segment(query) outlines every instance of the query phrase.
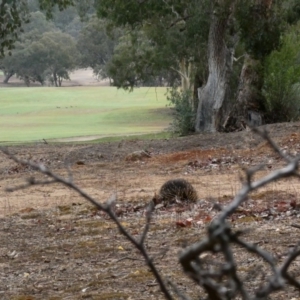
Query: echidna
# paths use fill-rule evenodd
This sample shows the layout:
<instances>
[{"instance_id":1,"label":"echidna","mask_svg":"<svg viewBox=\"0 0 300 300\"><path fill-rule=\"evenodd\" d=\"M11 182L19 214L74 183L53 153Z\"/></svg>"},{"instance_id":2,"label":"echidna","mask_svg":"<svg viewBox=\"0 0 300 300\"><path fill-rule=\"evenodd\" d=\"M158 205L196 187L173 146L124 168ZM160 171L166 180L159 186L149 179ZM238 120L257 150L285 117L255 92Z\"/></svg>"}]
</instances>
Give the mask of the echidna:
<instances>
[{"instance_id":1,"label":"echidna","mask_svg":"<svg viewBox=\"0 0 300 300\"><path fill-rule=\"evenodd\" d=\"M156 205L162 202L167 203L171 203L177 201L175 200L183 201L187 201L196 202L198 199L197 193L193 186L187 181L184 179L173 179L164 183L160 189L159 194L154 196L153 201L155 205Z\"/></svg>"}]
</instances>

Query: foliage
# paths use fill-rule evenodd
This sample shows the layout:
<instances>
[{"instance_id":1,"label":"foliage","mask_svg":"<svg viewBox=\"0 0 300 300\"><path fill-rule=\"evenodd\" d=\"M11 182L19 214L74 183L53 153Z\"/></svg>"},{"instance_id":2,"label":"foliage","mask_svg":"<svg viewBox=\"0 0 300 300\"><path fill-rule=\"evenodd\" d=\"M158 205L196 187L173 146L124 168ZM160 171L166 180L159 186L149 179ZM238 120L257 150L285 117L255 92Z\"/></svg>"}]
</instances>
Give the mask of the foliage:
<instances>
[{"instance_id":1,"label":"foliage","mask_svg":"<svg viewBox=\"0 0 300 300\"><path fill-rule=\"evenodd\" d=\"M18 8L21 3L26 7L27 2L31 10L36 10L38 2L40 8L44 10L48 17L52 17L57 27L79 39L78 48L83 55L80 64L84 67L91 66L97 75L112 77L114 85L127 89L142 85L165 85L178 86L179 80L183 89L193 90L193 101L194 111L198 104L197 89L207 81L208 60L207 51L209 32L213 15L220 19L226 12L229 21L225 24L226 28L224 38L227 48L232 48L233 53L239 37L244 51L253 58L263 61L273 50L278 48L281 42L280 37L286 28L286 22L295 23L299 16L299 3L295 0L274 1L264 0L228 0L224 1L194 0L189 1L175 0L170 1L160 0L152 0L142 1L130 0L126 1L120 0L85 1L75 0L23 0L19 2L5 0L10 3L4 10L12 9L20 19L16 26L6 33L5 37L9 38L8 33L14 34L23 26L27 15ZM63 68L51 76L58 86L61 78L68 78L68 71ZM237 95L236 90L239 85L236 81L236 74L228 74L232 89L232 95ZM82 24L79 18L74 16L79 12L81 19L88 20L87 24L80 35ZM106 31L108 25L116 38L123 36L119 39L113 39ZM101 20L94 18L89 19L94 12ZM16 35L11 44L16 40Z\"/></svg>"},{"instance_id":2,"label":"foliage","mask_svg":"<svg viewBox=\"0 0 300 300\"><path fill-rule=\"evenodd\" d=\"M27 85L29 85L31 81L37 81L43 84L45 79L43 74L45 70L45 64L41 63L40 59L43 55L43 53L38 54L36 41L43 33L48 31L55 30L55 26L51 23L47 21L44 15L41 12L37 11L31 13L30 16L31 21L23 26L24 33L20 34L19 38L17 42L15 42L14 49L10 51L12 55L6 55L0 59L0 68L6 76L11 76L16 73L19 77L23 78ZM31 58L32 54L36 54L36 58ZM9 77L7 77L8 81Z\"/></svg>"},{"instance_id":3,"label":"foliage","mask_svg":"<svg viewBox=\"0 0 300 300\"><path fill-rule=\"evenodd\" d=\"M300 2L297 0L285 0L287 1L283 1L283 6L285 13L285 18L288 24L294 24L298 22L300 18Z\"/></svg>"},{"instance_id":4,"label":"foliage","mask_svg":"<svg viewBox=\"0 0 300 300\"><path fill-rule=\"evenodd\" d=\"M40 8L45 11L46 11L47 17L49 18L53 17L53 9L56 5L58 7L60 11L64 10L65 9L69 6L74 5L74 4L73 0L38 0L40 5Z\"/></svg>"},{"instance_id":5,"label":"foliage","mask_svg":"<svg viewBox=\"0 0 300 300\"><path fill-rule=\"evenodd\" d=\"M95 17L91 17L82 30L78 36L77 45L78 50L81 56L80 59L80 65L85 68L90 67L92 68L95 74L100 76L103 78L107 77L106 66L111 59L113 53L117 38L119 34L119 30L113 30L110 35L106 32L107 22L106 22Z\"/></svg>"},{"instance_id":6,"label":"foliage","mask_svg":"<svg viewBox=\"0 0 300 300\"><path fill-rule=\"evenodd\" d=\"M191 103L193 100L193 96L191 90L179 91L175 88L170 89L167 99L170 103L170 106L174 107L175 113L174 111L174 116L173 120L171 124L171 130L175 133L182 135L186 135L194 131L195 113L193 110Z\"/></svg>"},{"instance_id":7,"label":"foliage","mask_svg":"<svg viewBox=\"0 0 300 300\"><path fill-rule=\"evenodd\" d=\"M276 7L271 10L263 1L259 2L250 0L239 0L236 10L236 18L238 22L238 27L240 32L240 36L245 45L245 50L256 59L262 59L272 51L278 47L280 43L280 36L283 29L283 22L282 11L280 11L280 7Z\"/></svg>"},{"instance_id":8,"label":"foliage","mask_svg":"<svg viewBox=\"0 0 300 300\"><path fill-rule=\"evenodd\" d=\"M126 34L125 34L120 38L118 43L114 50L113 56L106 66L109 77L113 78L115 86L133 90L133 86L142 86L150 83L155 80L155 78L159 76L159 71L157 66L154 62L156 54L154 46L144 33L145 32L136 30Z\"/></svg>"},{"instance_id":9,"label":"foliage","mask_svg":"<svg viewBox=\"0 0 300 300\"><path fill-rule=\"evenodd\" d=\"M96 7L99 18L106 18L115 26L122 26L129 30L120 41L120 45L116 49L111 63L109 69L115 85L124 88L132 88L136 85L144 84L146 82L155 82L162 77L165 84L174 84L176 79L185 80L190 81L193 86L195 73L203 75L203 69L207 68L205 46L208 33L209 21L207 17L208 1L201 1L195 0L186 2L178 1L172 1L172 3L165 1L146 1L139 3L133 0L124 2L119 0L104 0L106 1L97 2ZM183 62L191 67L189 72L185 72L187 68L182 69ZM110 7L114 7L113 11Z\"/></svg>"},{"instance_id":10,"label":"foliage","mask_svg":"<svg viewBox=\"0 0 300 300\"><path fill-rule=\"evenodd\" d=\"M58 31L56 32L50 32L44 33L40 40L41 45L46 49L46 54L43 58L48 67L48 70L51 75L51 79L52 79L55 86L61 86L62 79L69 79L68 73L76 68L77 56L78 58L75 40L68 34Z\"/></svg>"},{"instance_id":11,"label":"foliage","mask_svg":"<svg viewBox=\"0 0 300 300\"><path fill-rule=\"evenodd\" d=\"M15 43L15 48L12 52L12 55L3 57L0 61L0 67L6 75L16 73L16 75L24 80L27 85L30 85L30 82L38 81L43 85L46 79L51 79L56 86L60 86L63 79L68 79L68 72L72 70L76 67L77 59L77 51L74 39L69 35L56 30L53 24L46 21L44 15L39 12L32 13L32 22L23 28L26 30L20 37L19 41Z\"/></svg>"},{"instance_id":12,"label":"foliage","mask_svg":"<svg viewBox=\"0 0 300 300\"><path fill-rule=\"evenodd\" d=\"M17 38L20 32L22 27L28 20L28 13L26 0L2 0L0 4L0 22L1 26L0 35L0 56L3 56L6 49L10 50L12 49Z\"/></svg>"},{"instance_id":13,"label":"foliage","mask_svg":"<svg viewBox=\"0 0 300 300\"><path fill-rule=\"evenodd\" d=\"M28 23L30 19L28 7L28 0L2 0L0 4L0 22L1 26L0 37L0 56L3 56L5 51L13 49L14 45L20 34L24 25L24 24ZM60 10L64 9L68 6L73 5L73 0L38 0L40 5L41 9L45 10L48 17L52 16L53 7L58 6ZM30 3L31 7L34 7L34 3ZM9 52L6 53L9 54Z\"/></svg>"},{"instance_id":14,"label":"foliage","mask_svg":"<svg viewBox=\"0 0 300 300\"><path fill-rule=\"evenodd\" d=\"M299 25L295 27L283 37L282 47L278 50L273 51L269 57L265 60L265 77L263 89L263 94L266 100L267 121L272 122L292 121L300 118L300 99L299 95L300 89L299 83L300 79L300 39L299 35L300 29L300 23Z\"/></svg>"},{"instance_id":15,"label":"foliage","mask_svg":"<svg viewBox=\"0 0 300 300\"><path fill-rule=\"evenodd\" d=\"M46 19L45 15L41 12L40 11L30 12L30 21L22 27L25 34L30 32L35 31L40 34L41 34L48 31L52 31L57 29L53 22L50 21ZM23 39L23 33L20 37L20 39Z\"/></svg>"}]
</instances>

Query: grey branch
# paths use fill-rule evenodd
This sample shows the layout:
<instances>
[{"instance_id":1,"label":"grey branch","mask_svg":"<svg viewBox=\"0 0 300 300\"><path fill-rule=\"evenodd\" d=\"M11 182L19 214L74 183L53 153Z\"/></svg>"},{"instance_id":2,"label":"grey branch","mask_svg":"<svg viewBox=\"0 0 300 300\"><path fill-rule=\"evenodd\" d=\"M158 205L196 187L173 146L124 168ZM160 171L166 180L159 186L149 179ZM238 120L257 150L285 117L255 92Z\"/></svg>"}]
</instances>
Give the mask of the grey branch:
<instances>
[{"instance_id":1,"label":"grey branch","mask_svg":"<svg viewBox=\"0 0 300 300\"><path fill-rule=\"evenodd\" d=\"M256 181L253 181L253 176L261 167L246 171L246 181L231 203L221 211L208 227L207 237L200 241L186 248L180 255L179 260L186 272L192 279L203 287L210 298L217 299L230 299L235 297L239 294L242 299L259 299L264 298L273 292L284 288L287 283L300 290L300 283L288 273L288 269L291 263L300 255L300 251L297 245L280 266L271 253L268 252L253 244L243 241L241 237L236 233L232 232L230 226L226 221L247 198L249 193L270 183L283 178L292 176L299 177L298 169L299 167L299 156L294 158L283 152L280 149L269 136L266 131L260 131L256 129L254 131L263 137L273 149L278 154L285 160L286 165L281 168L270 173ZM243 280L238 276L236 263L232 251L232 245L237 245L243 248L245 252L250 252L255 254L266 262L270 267L272 272L272 276L268 277L262 288L256 291L254 298L250 298L250 296L243 285ZM213 253L222 253L223 259L217 267L208 270L204 263L201 259L201 255L207 252ZM221 280L226 276L227 280Z\"/></svg>"},{"instance_id":2,"label":"grey branch","mask_svg":"<svg viewBox=\"0 0 300 300\"><path fill-rule=\"evenodd\" d=\"M68 180L60 176L53 172L43 164L37 164L30 161L22 160L13 155L6 149L1 147L0 150L5 154L11 159L17 163L30 166L32 169L37 171L47 176L53 180L49 181L45 181L44 183L57 182L62 184L72 189L85 199L91 203L100 210L106 213L110 218L117 226L121 234L125 236L139 251L144 258L145 261L151 270L159 285L161 290L165 296L166 299L172 300L173 298L160 274L152 260L149 255L145 247L144 242L150 225L151 215L154 207L150 205L151 209L148 210L145 228L140 241L136 240L126 229L121 223L117 216L115 215L113 207L117 196L114 195L104 204L99 203L98 201L85 192L72 182L70 175ZM29 183L19 187L15 188L10 188L11 191L22 188L26 188L36 183L34 180L29 180ZM42 181L37 183L42 184Z\"/></svg>"}]
</instances>

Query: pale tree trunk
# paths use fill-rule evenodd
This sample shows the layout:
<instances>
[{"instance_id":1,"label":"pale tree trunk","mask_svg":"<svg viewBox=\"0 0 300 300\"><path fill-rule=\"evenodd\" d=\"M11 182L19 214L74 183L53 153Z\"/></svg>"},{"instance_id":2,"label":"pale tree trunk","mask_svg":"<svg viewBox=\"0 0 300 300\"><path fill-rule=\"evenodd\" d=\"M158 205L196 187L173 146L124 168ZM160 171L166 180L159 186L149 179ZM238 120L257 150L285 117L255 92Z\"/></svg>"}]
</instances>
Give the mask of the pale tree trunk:
<instances>
[{"instance_id":1,"label":"pale tree trunk","mask_svg":"<svg viewBox=\"0 0 300 300\"><path fill-rule=\"evenodd\" d=\"M186 58L182 58L179 63L178 65L178 69L173 68L171 69L175 71L180 75L181 83L181 91L184 92L191 91L193 94L194 90L194 82L191 80L192 76L193 68L194 66L192 62L187 60ZM196 106L195 101L196 100L192 97L189 102L190 106L193 110L194 111L196 111L195 106Z\"/></svg>"},{"instance_id":2,"label":"pale tree trunk","mask_svg":"<svg viewBox=\"0 0 300 300\"><path fill-rule=\"evenodd\" d=\"M179 65L180 68L179 73L181 77L181 87L182 91L192 90L191 76L192 68L192 64L191 62L187 62L187 60L183 58L180 62Z\"/></svg>"},{"instance_id":3,"label":"pale tree trunk","mask_svg":"<svg viewBox=\"0 0 300 300\"><path fill-rule=\"evenodd\" d=\"M210 28L208 44L208 61L209 73L206 85L202 88L198 88L198 98L199 100L197 112L195 128L196 132L203 132L201 131L213 132L220 130L224 121L224 102L229 94L229 81L232 73L233 49L228 49L225 43L226 35L226 31L230 14L229 9L227 15L224 13L218 17L215 13L212 17Z\"/></svg>"},{"instance_id":4,"label":"pale tree trunk","mask_svg":"<svg viewBox=\"0 0 300 300\"><path fill-rule=\"evenodd\" d=\"M190 90L193 88L192 85L191 79L192 67L193 67L192 63L188 61L184 58L182 58L179 63L178 66L179 67L178 69L171 67L171 69L178 73L180 75L181 83L181 90L184 91Z\"/></svg>"}]
</instances>

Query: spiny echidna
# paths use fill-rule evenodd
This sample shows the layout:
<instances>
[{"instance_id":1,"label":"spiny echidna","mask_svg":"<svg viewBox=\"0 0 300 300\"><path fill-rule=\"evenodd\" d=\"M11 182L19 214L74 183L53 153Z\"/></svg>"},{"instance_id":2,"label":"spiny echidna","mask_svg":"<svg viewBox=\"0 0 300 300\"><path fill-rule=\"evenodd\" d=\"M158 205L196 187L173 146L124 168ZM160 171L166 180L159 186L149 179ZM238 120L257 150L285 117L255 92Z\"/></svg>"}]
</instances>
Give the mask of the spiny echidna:
<instances>
[{"instance_id":1,"label":"spiny echidna","mask_svg":"<svg viewBox=\"0 0 300 300\"><path fill-rule=\"evenodd\" d=\"M184 179L173 179L164 183L160 189L159 194L154 196L153 201L155 205L156 205L162 202L169 203L175 202L176 200L183 201L187 201L196 202L198 199L197 193L193 186L186 180Z\"/></svg>"}]
</instances>

